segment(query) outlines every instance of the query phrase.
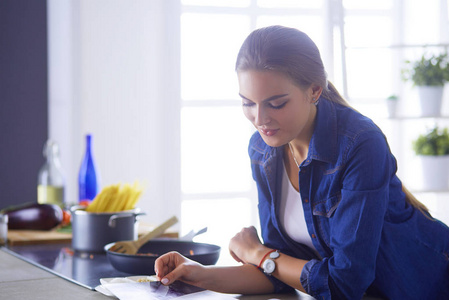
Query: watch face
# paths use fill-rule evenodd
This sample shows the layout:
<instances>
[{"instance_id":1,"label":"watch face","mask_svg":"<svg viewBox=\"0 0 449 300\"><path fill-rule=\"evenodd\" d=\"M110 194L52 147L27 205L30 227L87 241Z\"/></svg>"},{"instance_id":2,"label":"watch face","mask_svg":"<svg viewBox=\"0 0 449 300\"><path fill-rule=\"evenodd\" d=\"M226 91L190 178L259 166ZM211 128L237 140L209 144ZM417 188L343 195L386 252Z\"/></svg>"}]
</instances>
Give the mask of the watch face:
<instances>
[{"instance_id":1,"label":"watch face","mask_svg":"<svg viewBox=\"0 0 449 300\"><path fill-rule=\"evenodd\" d=\"M275 268L275 262L273 260L269 259L267 259L263 264L263 269L265 273L270 274L274 272Z\"/></svg>"}]
</instances>

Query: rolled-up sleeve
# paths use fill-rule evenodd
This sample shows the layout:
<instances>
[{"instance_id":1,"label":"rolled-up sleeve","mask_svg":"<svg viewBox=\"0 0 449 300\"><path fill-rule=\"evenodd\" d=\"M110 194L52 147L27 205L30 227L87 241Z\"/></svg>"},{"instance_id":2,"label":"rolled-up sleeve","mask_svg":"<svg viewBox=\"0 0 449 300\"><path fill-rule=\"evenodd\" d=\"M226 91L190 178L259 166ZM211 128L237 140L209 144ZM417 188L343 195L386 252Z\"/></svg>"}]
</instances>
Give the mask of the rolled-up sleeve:
<instances>
[{"instance_id":1,"label":"rolled-up sleeve","mask_svg":"<svg viewBox=\"0 0 449 300\"><path fill-rule=\"evenodd\" d=\"M300 278L302 285L308 293L318 299L361 299L364 293L371 284L375 278L376 257L378 252L388 199L390 178L395 174L396 163L390 152L386 139L380 131L370 129L355 137L352 147L348 151L342 183L341 198L337 208L329 219L329 244L333 255L319 260L310 260L303 269Z\"/></svg>"}]
</instances>

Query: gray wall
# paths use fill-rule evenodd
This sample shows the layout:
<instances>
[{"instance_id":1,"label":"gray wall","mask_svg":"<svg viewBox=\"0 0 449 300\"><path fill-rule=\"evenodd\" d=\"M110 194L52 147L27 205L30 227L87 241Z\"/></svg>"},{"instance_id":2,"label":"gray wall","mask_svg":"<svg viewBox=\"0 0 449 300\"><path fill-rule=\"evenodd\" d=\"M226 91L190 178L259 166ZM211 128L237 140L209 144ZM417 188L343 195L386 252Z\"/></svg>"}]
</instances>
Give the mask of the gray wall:
<instances>
[{"instance_id":1,"label":"gray wall","mask_svg":"<svg viewBox=\"0 0 449 300\"><path fill-rule=\"evenodd\" d=\"M44 161L42 154L42 148L48 136L47 107L47 23L46 0L0 0L0 209L8 205L34 201L37 201L37 179L38 171Z\"/></svg>"}]
</instances>

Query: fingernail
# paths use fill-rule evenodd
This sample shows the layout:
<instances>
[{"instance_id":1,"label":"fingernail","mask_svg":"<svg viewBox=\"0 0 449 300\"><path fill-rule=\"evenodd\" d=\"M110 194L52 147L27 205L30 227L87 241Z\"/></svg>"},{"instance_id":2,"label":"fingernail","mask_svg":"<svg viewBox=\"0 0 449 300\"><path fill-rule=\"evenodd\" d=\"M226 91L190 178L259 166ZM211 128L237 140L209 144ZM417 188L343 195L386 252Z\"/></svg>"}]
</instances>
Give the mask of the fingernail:
<instances>
[{"instance_id":1,"label":"fingernail","mask_svg":"<svg viewBox=\"0 0 449 300\"><path fill-rule=\"evenodd\" d=\"M167 285L169 283L169 279L165 278L164 277L161 281L162 284Z\"/></svg>"}]
</instances>

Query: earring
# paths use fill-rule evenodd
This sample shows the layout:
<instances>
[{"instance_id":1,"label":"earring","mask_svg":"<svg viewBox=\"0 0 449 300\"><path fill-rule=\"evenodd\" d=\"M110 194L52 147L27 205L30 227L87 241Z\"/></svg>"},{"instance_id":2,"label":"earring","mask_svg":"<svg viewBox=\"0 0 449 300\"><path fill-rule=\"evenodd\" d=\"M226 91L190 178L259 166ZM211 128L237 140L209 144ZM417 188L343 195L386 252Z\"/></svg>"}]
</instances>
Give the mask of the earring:
<instances>
[{"instance_id":1,"label":"earring","mask_svg":"<svg viewBox=\"0 0 449 300\"><path fill-rule=\"evenodd\" d=\"M317 101L315 97L314 99L313 97L312 102L315 106L317 106L319 102L319 98Z\"/></svg>"}]
</instances>

